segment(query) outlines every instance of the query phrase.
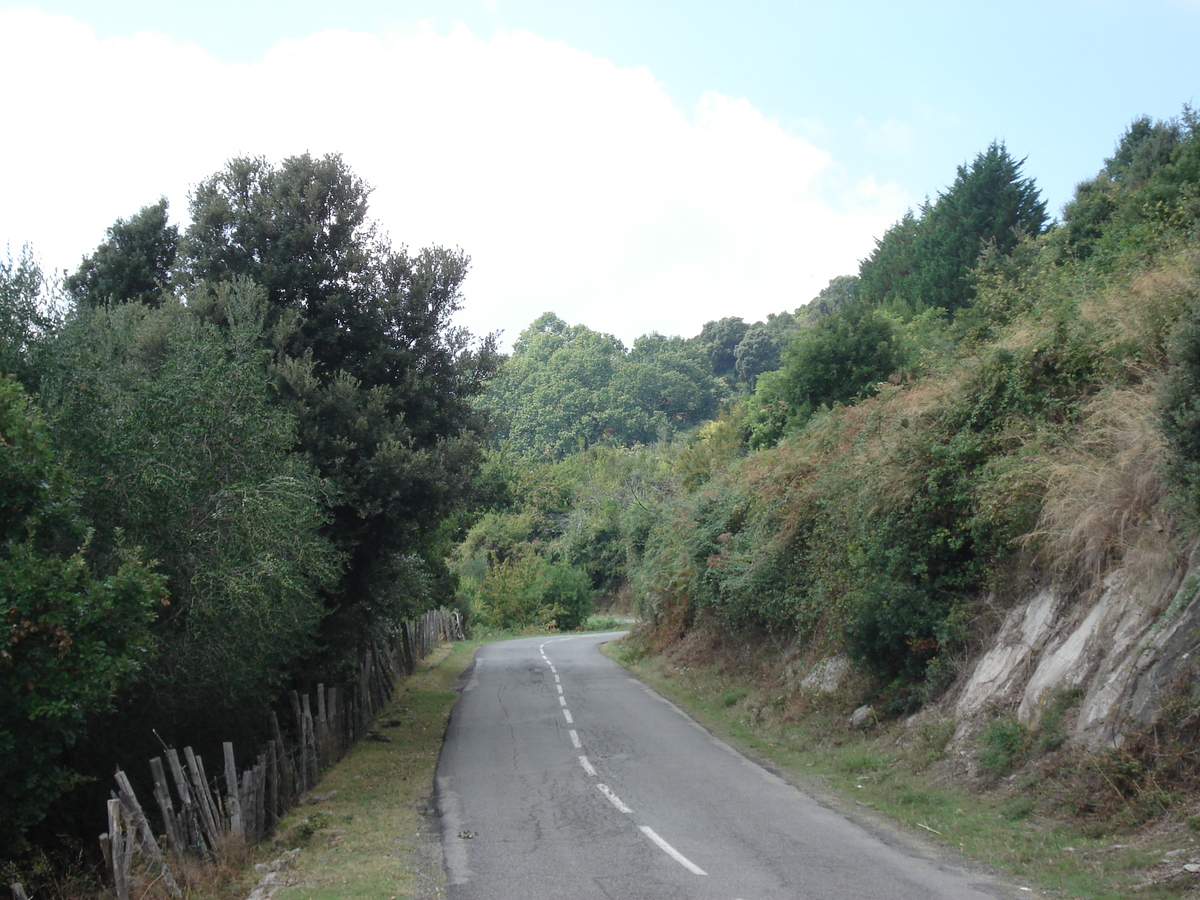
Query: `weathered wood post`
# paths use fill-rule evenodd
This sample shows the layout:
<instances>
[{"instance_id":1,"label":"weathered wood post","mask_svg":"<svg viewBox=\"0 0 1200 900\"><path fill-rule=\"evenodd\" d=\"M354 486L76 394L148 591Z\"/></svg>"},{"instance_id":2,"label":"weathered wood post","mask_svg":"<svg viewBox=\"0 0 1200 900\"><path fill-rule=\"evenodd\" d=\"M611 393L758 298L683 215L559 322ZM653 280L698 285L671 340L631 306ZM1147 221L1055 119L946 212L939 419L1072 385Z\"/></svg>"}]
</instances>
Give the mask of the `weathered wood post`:
<instances>
[{"instance_id":1,"label":"weathered wood post","mask_svg":"<svg viewBox=\"0 0 1200 900\"><path fill-rule=\"evenodd\" d=\"M180 834L180 823L175 814L161 757L155 757L150 760L150 765L154 782L154 796L159 806L163 821L166 836L169 848L177 860L182 858L184 850L184 840Z\"/></svg>"},{"instance_id":2,"label":"weathered wood post","mask_svg":"<svg viewBox=\"0 0 1200 900\"><path fill-rule=\"evenodd\" d=\"M164 884L176 898L182 896L169 867L163 857L153 833L125 773L118 769L116 776L120 801L126 816L131 820L131 825L145 855L151 861L152 867L161 877Z\"/></svg>"},{"instance_id":3,"label":"weathered wood post","mask_svg":"<svg viewBox=\"0 0 1200 900\"><path fill-rule=\"evenodd\" d=\"M224 741L223 746L227 809L229 832L234 838L244 838L243 819L239 794L239 782L236 769L232 743Z\"/></svg>"}]
</instances>

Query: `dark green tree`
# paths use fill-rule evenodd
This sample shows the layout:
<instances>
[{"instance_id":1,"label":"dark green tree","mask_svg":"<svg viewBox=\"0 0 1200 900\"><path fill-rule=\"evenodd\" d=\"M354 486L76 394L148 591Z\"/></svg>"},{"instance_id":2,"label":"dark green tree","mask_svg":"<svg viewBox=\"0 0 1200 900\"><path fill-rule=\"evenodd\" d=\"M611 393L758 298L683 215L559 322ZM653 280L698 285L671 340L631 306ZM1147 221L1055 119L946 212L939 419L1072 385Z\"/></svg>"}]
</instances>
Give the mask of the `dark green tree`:
<instances>
[{"instance_id":1,"label":"dark green tree","mask_svg":"<svg viewBox=\"0 0 1200 900\"><path fill-rule=\"evenodd\" d=\"M64 287L73 300L80 305L97 306L109 303L138 302L151 306L159 305L163 295L171 287L171 270L175 261L179 240L178 227L168 224L168 201L164 198L154 204L145 207L128 220L119 219L107 231L107 237L91 256L84 258L78 270L64 280Z\"/></svg>"},{"instance_id":2,"label":"dark green tree","mask_svg":"<svg viewBox=\"0 0 1200 900\"><path fill-rule=\"evenodd\" d=\"M196 188L191 203L192 221L181 247L180 270L186 282L197 287L242 276L265 288L268 307L266 321L280 396L299 423L299 445L337 490L328 534L347 562L344 578L329 599L338 610L328 627L357 634L434 600L419 593L440 570L445 547L435 546L441 521L469 497L486 423L471 402L495 369L497 358L490 338L477 345L450 320L459 307L469 260L462 252L430 247L412 256L381 241L367 215L368 188L336 154L318 158L305 154L274 166L262 159L236 159ZM219 304L205 311L217 323L225 321Z\"/></svg>"},{"instance_id":3,"label":"dark green tree","mask_svg":"<svg viewBox=\"0 0 1200 900\"><path fill-rule=\"evenodd\" d=\"M845 305L857 299L861 291L860 277L856 275L835 276L818 294L813 300L797 311L797 316L807 320L811 320L832 314Z\"/></svg>"},{"instance_id":4,"label":"dark green tree","mask_svg":"<svg viewBox=\"0 0 1200 900\"><path fill-rule=\"evenodd\" d=\"M1168 236L1180 234L1194 236L1200 221L1200 116L1186 105L1180 118L1156 122L1145 116L1134 121L1120 139L1113 155L1095 177L1079 184L1071 201L1065 206L1063 226L1058 233L1065 255L1109 270L1129 254L1145 257Z\"/></svg>"},{"instance_id":5,"label":"dark green tree","mask_svg":"<svg viewBox=\"0 0 1200 900\"><path fill-rule=\"evenodd\" d=\"M752 391L755 386L759 375L777 369L781 361L781 347L776 338L768 328L757 325L750 328L735 350L736 363L735 367L739 382L743 383Z\"/></svg>"},{"instance_id":6,"label":"dark green tree","mask_svg":"<svg viewBox=\"0 0 1200 900\"><path fill-rule=\"evenodd\" d=\"M1024 160L1014 160L1002 143L994 142L967 166L959 166L954 184L934 202L926 202L918 217L909 212L879 240L875 251L860 267L862 297L869 303L908 317L928 309L943 309L950 314L972 302L975 294L969 274L986 246L1003 253L1010 252L1023 235L1037 235L1046 227L1046 206L1033 180L1020 176Z\"/></svg>"},{"instance_id":7,"label":"dark green tree","mask_svg":"<svg viewBox=\"0 0 1200 900\"><path fill-rule=\"evenodd\" d=\"M695 340L703 348L709 359L713 375L719 377L728 377L735 375L736 359L736 348L745 336L750 327L742 318L731 316L705 323Z\"/></svg>"},{"instance_id":8,"label":"dark green tree","mask_svg":"<svg viewBox=\"0 0 1200 900\"><path fill-rule=\"evenodd\" d=\"M19 258L14 260L11 256L0 260L0 373L14 376L29 390L35 390L40 368L39 356L57 325L57 319L42 271L29 247L24 247Z\"/></svg>"},{"instance_id":9,"label":"dark green tree","mask_svg":"<svg viewBox=\"0 0 1200 900\"><path fill-rule=\"evenodd\" d=\"M64 753L76 744L92 717L109 708L114 695L135 671L149 638L148 623L166 596L163 582L130 554L124 554L110 577L97 577L80 552L87 531L78 517L65 478L55 462L43 421L14 380L0 375L0 630L0 841L0 854L18 852L28 829L40 822L59 794L78 782L80 776L64 760Z\"/></svg>"},{"instance_id":10,"label":"dark green tree","mask_svg":"<svg viewBox=\"0 0 1200 900\"><path fill-rule=\"evenodd\" d=\"M846 306L801 332L784 351L782 368L759 379L758 389L750 402L751 446L767 446L803 423L823 405L849 402L861 396L873 393L875 385L887 379L904 361L898 333L888 317L860 302Z\"/></svg>"}]
</instances>

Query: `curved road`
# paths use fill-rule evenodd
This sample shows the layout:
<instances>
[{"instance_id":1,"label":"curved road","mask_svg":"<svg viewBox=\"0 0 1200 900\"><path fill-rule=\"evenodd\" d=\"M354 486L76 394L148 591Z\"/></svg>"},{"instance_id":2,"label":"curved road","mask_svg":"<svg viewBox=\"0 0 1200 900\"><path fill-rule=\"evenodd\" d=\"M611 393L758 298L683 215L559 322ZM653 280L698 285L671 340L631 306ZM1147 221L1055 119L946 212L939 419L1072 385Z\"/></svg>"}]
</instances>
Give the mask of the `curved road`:
<instances>
[{"instance_id":1,"label":"curved road","mask_svg":"<svg viewBox=\"0 0 1200 900\"><path fill-rule=\"evenodd\" d=\"M916 856L845 819L729 747L599 652L598 645L620 633L512 640L480 648L451 717L437 771L437 797L451 900L557 900L563 898L766 900L770 898L841 900L986 900L1037 895L954 867L930 854Z\"/></svg>"}]
</instances>

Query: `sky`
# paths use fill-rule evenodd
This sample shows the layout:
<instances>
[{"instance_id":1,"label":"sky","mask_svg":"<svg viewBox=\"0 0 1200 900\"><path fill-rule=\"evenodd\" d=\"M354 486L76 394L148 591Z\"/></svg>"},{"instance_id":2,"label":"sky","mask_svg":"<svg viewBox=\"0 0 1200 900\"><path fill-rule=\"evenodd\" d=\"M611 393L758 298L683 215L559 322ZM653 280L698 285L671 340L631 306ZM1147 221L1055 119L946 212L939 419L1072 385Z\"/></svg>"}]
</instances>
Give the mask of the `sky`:
<instances>
[{"instance_id":1,"label":"sky","mask_svg":"<svg viewBox=\"0 0 1200 900\"><path fill-rule=\"evenodd\" d=\"M0 72L7 126L0 144L0 241L14 257L27 245L48 272L74 271L115 222L166 196L174 223L187 226L189 190L235 157L337 153L372 189L370 215L395 247L458 246L473 259L457 321L478 335L499 332L506 347L543 311L617 336L627 344L647 332L692 336L707 321L733 315L751 322L804 305L833 277L854 273L891 222L950 185L957 170L994 141L1004 141L1057 215L1079 181L1095 175L1132 119L1175 117L1200 94L1200 0L1014 0L1005 4L884 0L572 0L205 0L41 0L18 6L0 0Z\"/></svg>"}]
</instances>

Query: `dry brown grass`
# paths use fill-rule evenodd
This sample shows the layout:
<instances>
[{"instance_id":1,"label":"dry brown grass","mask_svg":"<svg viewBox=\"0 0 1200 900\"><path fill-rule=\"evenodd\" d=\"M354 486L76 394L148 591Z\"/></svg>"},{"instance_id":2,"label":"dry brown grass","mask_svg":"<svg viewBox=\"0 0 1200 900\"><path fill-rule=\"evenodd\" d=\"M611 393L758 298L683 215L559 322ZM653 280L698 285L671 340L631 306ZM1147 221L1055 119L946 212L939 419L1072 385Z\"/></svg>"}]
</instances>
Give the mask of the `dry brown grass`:
<instances>
[{"instance_id":1,"label":"dry brown grass","mask_svg":"<svg viewBox=\"0 0 1200 900\"><path fill-rule=\"evenodd\" d=\"M1137 273L1127 280L1116 282L1080 303L1080 314L1104 330L1108 347L1122 351L1117 355L1135 378L1154 377L1166 367L1167 349L1172 328L1185 304L1196 298L1200 289L1196 276L1200 257L1193 249L1164 260L1154 267Z\"/></svg>"},{"instance_id":2,"label":"dry brown grass","mask_svg":"<svg viewBox=\"0 0 1200 900\"><path fill-rule=\"evenodd\" d=\"M1045 495L1037 527L1021 541L1037 549L1040 561L1059 577L1076 577L1079 591L1097 586L1106 574L1130 556L1132 550L1155 556L1165 551L1173 531L1173 520L1161 508L1168 487L1161 476L1164 443L1154 424L1154 396L1152 387L1145 384L1101 393L1086 406L1073 443L1046 461L1041 477L1045 485Z\"/></svg>"}]
</instances>

